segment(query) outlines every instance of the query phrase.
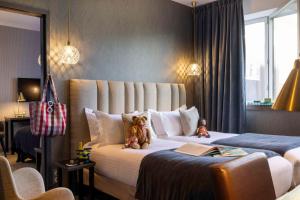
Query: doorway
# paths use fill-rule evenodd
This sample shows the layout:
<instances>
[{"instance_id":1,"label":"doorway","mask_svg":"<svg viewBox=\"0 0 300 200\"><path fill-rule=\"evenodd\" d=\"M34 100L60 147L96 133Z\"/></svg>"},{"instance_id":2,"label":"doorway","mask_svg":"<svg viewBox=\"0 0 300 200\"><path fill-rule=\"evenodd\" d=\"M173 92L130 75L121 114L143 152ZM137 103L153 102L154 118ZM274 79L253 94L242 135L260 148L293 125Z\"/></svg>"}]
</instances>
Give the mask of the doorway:
<instances>
[{"instance_id":1,"label":"doorway","mask_svg":"<svg viewBox=\"0 0 300 200\"><path fill-rule=\"evenodd\" d=\"M41 138L33 137L30 131L29 107L29 103L33 101L40 101L43 85L47 75L47 62L48 34L48 11L0 1L0 138L4 138L4 149L8 157L10 162L16 164L15 168L27 167L29 165L36 167L37 156L36 149L46 146ZM50 172L47 176L46 163L50 159L43 156L43 161L39 160L42 164L42 172L46 187L48 184L51 179ZM22 143L26 138L26 148ZM0 155L2 155L2 149L0 146Z\"/></svg>"}]
</instances>

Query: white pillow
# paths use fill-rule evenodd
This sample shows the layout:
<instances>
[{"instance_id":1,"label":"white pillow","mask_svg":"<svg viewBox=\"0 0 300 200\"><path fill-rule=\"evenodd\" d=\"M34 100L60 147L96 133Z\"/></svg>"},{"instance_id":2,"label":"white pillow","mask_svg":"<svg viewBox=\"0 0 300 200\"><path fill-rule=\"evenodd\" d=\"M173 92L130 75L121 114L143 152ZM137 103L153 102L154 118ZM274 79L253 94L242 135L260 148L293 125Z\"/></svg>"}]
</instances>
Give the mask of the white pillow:
<instances>
[{"instance_id":1,"label":"white pillow","mask_svg":"<svg viewBox=\"0 0 300 200\"><path fill-rule=\"evenodd\" d=\"M98 139L98 142L103 146L104 145L117 144L124 144L124 130L122 118L121 114L108 114L104 112L98 111L94 111L98 121L100 130L100 135Z\"/></svg>"},{"instance_id":2,"label":"white pillow","mask_svg":"<svg viewBox=\"0 0 300 200\"><path fill-rule=\"evenodd\" d=\"M84 111L87 119L89 130L90 138L91 142L96 141L98 137L99 135L100 137L100 130L99 123L95 114L93 110L89 108L85 108Z\"/></svg>"},{"instance_id":3,"label":"white pillow","mask_svg":"<svg viewBox=\"0 0 300 200\"><path fill-rule=\"evenodd\" d=\"M176 109L173 111L186 110L187 110L187 106L185 104Z\"/></svg>"},{"instance_id":4,"label":"white pillow","mask_svg":"<svg viewBox=\"0 0 300 200\"><path fill-rule=\"evenodd\" d=\"M166 133L164 128L163 125L161 118L161 113L151 109L149 109L148 112L150 113L151 117L151 124L155 133L158 137L163 137L167 136L167 133Z\"/></svg>"},{"instance_id":5,"label":"white pillow","mask_svg":"<svg viewBox=\"0 0 300 200\"><path fill-rule=\"evenodd\" d=\"M172 136L176 136L181 135L184 133L183 132L180 119L180 115L179 110L184 110L186 109L186 105L184 105L179 108L173 111L165 112L158 112L154 110L150 109L149 110L150 114L151 112L152 123L155 132L159 137Z\"/></svg>"},{"instance_id":6,"label":"white pillow","mask_svg":"<svg viewBox=\"0 0 300 200\"><path fill-rule=\"evenodd\" d=\"M190 136L195 135L198 125L199 118L199 114L197 108L195 107L193 107L187 110L179 110L181 123L184 135L186 136Z\"/></svg>"},{"instance_id":7,"label":"white pillow","mask_svg":"<svg viewBox=\"0 0 300 200\"><path fill-rule=\"evenodd\" d=\"M160 117L161 115L161 120L166 134L169 136L176 136L183 135L183 131L180 119L180 115L179 110L174 110L176 111L166 112L161 112Z\"/></svg>"}]
</instances>

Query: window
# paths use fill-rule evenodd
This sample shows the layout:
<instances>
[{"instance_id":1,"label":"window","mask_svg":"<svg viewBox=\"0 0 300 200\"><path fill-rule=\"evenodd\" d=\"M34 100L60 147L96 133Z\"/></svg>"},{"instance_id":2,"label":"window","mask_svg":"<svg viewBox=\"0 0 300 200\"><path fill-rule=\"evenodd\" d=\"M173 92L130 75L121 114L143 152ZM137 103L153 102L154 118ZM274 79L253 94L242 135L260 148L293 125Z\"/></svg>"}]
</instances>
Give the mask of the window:
<instances>
[{"instance_id":1,"label":"window","mask_svg":"<svg viewBox=\"0 0 300 200\"><path fill-rule=\"evenodd\" d=\"M274 75L273 73L274 79L274 98L278 95L284 83L293 67L294 60L297 58L297 19L297 14L296 14L285 15L287 16L278 17L274 19Z\"/></svg>"},{"instance_id":2,"label":"window","mask_svg":"<svg viewBox=\"0 0 300 200\"><path fill-rule=\"evenodd\" d=\"M265 22L258 22L251 24L247 25L245 29L246 35L246 82L247 100L251 100L262 99L268 96L267 85L268 87L268 77L267 75L268 71L268 67L266 61L267 56L265 51L266 43L266 29Z\"/></svg>"},{"instance_id":3,"label":"window","mask_svg":"<svg viewBox=\"0 0 300 200\"><path fill-rule=\"evenodd\" d=\"M279 93L289 74L293 66L293 62L297 57L297 49L298 43L297 34L297 5L296 1L291 1L287 6L278 12L270 16L249 21L246 22L245 32L246 46L246 98L247 102L260 101L267 98L275 99Z\"/></svg>"}]
</instances>

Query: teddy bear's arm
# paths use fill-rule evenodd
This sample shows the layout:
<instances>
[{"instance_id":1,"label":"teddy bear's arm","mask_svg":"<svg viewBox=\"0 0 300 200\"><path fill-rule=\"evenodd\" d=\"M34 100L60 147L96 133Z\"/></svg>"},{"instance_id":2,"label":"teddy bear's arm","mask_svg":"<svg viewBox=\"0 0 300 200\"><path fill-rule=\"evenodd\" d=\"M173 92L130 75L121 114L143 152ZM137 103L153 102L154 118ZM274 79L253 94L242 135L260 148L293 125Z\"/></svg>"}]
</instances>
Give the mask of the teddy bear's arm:
<instances>
[{"instance_id":1,"label":"teddy bear's arm","mask_svg":"<svg viewBox=\"0 0 300 200\"><path fill-rule=\"evenodd\" d=\"M150 144L152 141L151 133L150 133L149 129L147 129L147 133L146 134L147 138L147 142Z\"/></svg>"}]
</instances>

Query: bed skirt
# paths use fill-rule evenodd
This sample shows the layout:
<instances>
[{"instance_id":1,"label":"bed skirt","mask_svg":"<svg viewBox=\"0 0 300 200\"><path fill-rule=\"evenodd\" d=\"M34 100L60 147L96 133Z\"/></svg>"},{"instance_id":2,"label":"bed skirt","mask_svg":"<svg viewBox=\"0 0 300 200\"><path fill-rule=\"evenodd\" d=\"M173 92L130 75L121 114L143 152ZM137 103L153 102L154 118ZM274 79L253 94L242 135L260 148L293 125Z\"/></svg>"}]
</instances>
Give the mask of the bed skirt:
<instances>
[{"instance_id":1,"label":"bed skirt","mask_svg":"<svg viewBox=\"0 0 300 200\"><path fill-rule=\"evenodd\" d=\"M95 173L94 176L94 183L95 189L110 195L118 199L123 200L134 200L135 198L136 188L132 186L128 185L112 179L108 178L97 173ZM85 185L89 185L89 174L87 169L84 169L83 182Z\"/></svg>"}]
</instances>

